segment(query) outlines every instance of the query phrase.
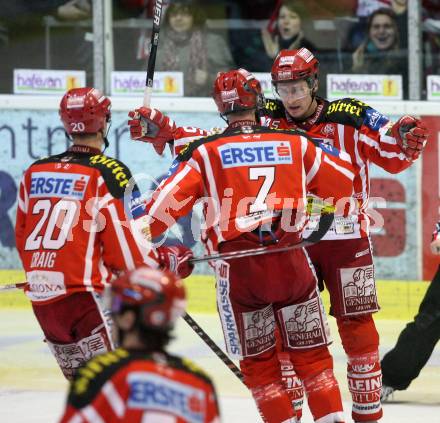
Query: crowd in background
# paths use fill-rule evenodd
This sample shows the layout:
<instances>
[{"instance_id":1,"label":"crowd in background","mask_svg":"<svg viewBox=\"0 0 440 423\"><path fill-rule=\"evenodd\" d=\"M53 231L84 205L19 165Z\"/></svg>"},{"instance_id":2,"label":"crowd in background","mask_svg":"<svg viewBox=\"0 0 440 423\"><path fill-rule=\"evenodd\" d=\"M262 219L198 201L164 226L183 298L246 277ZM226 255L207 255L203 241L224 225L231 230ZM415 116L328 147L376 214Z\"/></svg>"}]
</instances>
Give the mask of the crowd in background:
<instances>
[{"instance_id":1,"label":"crowd in background","mask_svg":"<svg viewBox=\"0 0 440 423\"><path fill-rule=\"evenodd\" d=\"M268 72L279 49L307 47L319 58L321 65L321 95L325 95L325 73L341 73L402 75L405 94L408 86L408 22L407 0L240 0L168 0L165 4L160 46L157 58L157 70L184 71L185 96L208 96L217 72L241 66L253 72ZM12 52L10 66L0 69L0 92L8 92L13 67L44 68L44 48L26 49L34 53L23 62L21 52L26 43L37 46L44 43L44 27L41 16L50 14L62 22L74 22L69 26L59 28L51 35L65 40L61 49L53 48L51 64L56 69L85 68L90 78L92 73L92 45L83 40L86 28L79 29L73 24L79 20L91 19L92 9L90 0L44 0L33 2L7 2L0 0L5 6L0 21L0 50L8 48ZM115 70L145 70L148 55L149 32L144 29L114 28ZM422 0L423 33L422 46L425 74L440 74L440 0ZM114 21L128 18L151 19L155 0L113 0ZM65 57L66 43L72 45L72 55ZM14 51L18 51L17 56L22 62L14 63ZM40 40L31 39L30 34L40 35Z\"/></svg>"}]
</instances>

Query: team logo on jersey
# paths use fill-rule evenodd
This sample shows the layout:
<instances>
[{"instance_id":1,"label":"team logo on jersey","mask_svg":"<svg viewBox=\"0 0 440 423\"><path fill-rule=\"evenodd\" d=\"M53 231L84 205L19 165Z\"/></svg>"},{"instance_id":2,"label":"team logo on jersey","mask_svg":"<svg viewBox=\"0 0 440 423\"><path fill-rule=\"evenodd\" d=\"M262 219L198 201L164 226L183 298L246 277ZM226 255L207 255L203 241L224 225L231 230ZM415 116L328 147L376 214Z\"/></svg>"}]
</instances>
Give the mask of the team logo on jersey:
<instances>
[{"instance_id":1,"label":"team logo on jersey","mask_svg":"<svg viewBox=\"0 0 440 423\"><path fill-rule=\"evenodd\" d=\"M263 141L261 142L252 142L232 143L223 145L217 148L220 154L223 169L224 168L230 168L253 165L265 165L288 164L292 164L292 156L291 147L289 143L278 141Z\"/></svg>"},{"instance_id":2,"label":"team logo on jersey","mask_svg":"<svg viewBox=\"0 0 440 423\"><path fill-rule=\"evenodd\" d=\"M206 404L205 394L202 390L176 380L170 379L151 372L141 371L133 371L128 376L128 383L130 386L130 394L127 404L128 408L144 410L149 410L162 411L165 413L179 417L185 421L197 423L201 423L205 422Z\"/></svg>"},{"instance_id":3,"label":"team logo on jersey","mask_svg":"<svg viewBox=\"0 0 440 423\"><path fill-rule=\"evenodd\" d=\"M131 193L131 197L128 198L128 205L126 205L126 209L128 209L130 217L136 219L144 215L146 209L145 200L142 196L140 192L141 191L136 190Z\"/></svg>"},{"instance_id":4,"label":"team logo on jersey","mask_svg":"<svg viewBox=\"0 0 440 423\"><path fill-rule=\"evenodd\" d=\"M373 265L350 268L346 268L340 269L340 276L342 288L344 311L346 315L378 311L378 307L374 275L374 269Z\"/></svg>"},{"instance_id":5,"label":"team logo on jersey","mask_svg":"<svg viewBox=\"0 0 440 423\"><path fill-rule=\"evenodd\" d=\"M340 152L337 148L329 143L333 141L328 139L312 138L316 141L320 143L318 147L326 153L333 156L338 157L339 157Z\"/></svg>"},{"instance_id":6,"label":"team logo on jersey","mask_svg":"<svg viewBox=\"0 0 440 423\"><path fill-rule=\"evenodd\" d=\"M389 120L389 119L374 109L370 108L369 107L366 111L366 113L365 124L370 128L376 131L377 131L383 126L390 121Z\"/></svg>"},{"instance_id":7,"label":"team logo on jersey","mask_svg":"<svg viewBox=\"0 0 440 423\"><path fill-rule=\"evenodd\" d=\"M333 124L327 124L322 128L321 133L327 137L331 137L334 135L335 129Z\"/></svg>"},{"instance_id":8,"label":"team logo on jersey","mask_svg":"<svg viewBox=\"0 0 440 423\"><path fill-rule=\"evenodd\" d=\"M322 317L323 311L318 296L302 303L293 305L286 307L281 310L283 318L284 324L288 339L288 343L291 348L307 348L325 344L329 336L329 331L325 321Z\"/></svg>"},{"instance_id":9,"label":"team logo on jersey","mask_svg":"<svg viewBox=\"0 0 440 423\"><path fill-rule=\"evenodd\" d=\"M89 179L89 175L72 173L44 172L32 172L31 179L31 183L29 195L30 198L52 197L57 198L71 198L79 200L83 200Z\"/></svg>"},{"instance_id":10,"label":"team logo on jersey","mask_svg":"<svg viewBox=\"0 0 440 423\"><path fill-rule=\"evenodd\" d=\"M245 346L246 350L246 356L250 356L255 355L267 350L275 345L275 338L274 331L276 323L275 322L275 317L271 305L266 307L266 308L249 312L242 313L245 337L246 342Z\"/></svg>"}]
</instances>

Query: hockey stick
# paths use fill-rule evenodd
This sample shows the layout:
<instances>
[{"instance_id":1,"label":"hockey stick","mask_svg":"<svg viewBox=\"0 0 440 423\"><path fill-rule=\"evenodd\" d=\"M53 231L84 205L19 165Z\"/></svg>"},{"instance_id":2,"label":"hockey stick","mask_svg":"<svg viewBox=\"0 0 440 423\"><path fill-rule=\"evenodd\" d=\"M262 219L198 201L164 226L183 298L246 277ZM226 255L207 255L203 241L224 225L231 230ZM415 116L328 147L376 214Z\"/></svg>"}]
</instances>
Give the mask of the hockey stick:
<instances>
[{"instance_id":1,"label":"hockey stick","mask_svg":"<svg viewBox=\"0 0 440 423\"><path fill-rule=\"evenodd\" d=\"M153 87L153 83L155 67L156 57L158 47L160 27L162 11L163 4L163 0L155 0L153 16L153 25L150 44L150 49L147 68L146 87L144 93L144 98L143 103L144 107L150 107L151 98Z\"/></svg>"},{"instance_id":2,"label":"hockey stick","mask_svg":"<svg viewBox=\"0 0 440 423\"><path fill-rule=\"evenodd\" d=\"M187 323L194 331L220 359L234 374L239 380L243 382L243 376L239 368L235 364L223 351L209 336L198 324L188 313L183 314L183 318Z\"/></svg>"},{"instance_id":3,"label":"hockey stick","mask_svg":"<svg viewBox=\"0 0 440 423\"><path fill-rule=\"evenodd\" d=\"M23 289L27 284L27 282L19 282L21 283L10 284L0 285L0 292L5 291L13 290L18 289Z\"/></svg>"},{"instance_id":4,"label":"hockey stick","mask_svg":"<svg viewBox=\"0 0 440 423\"><path fill-rule=\"evenodd\" d=\"M266 246L246 250L236 251L225 253L221 253L200 257L195 257L191 259L191 263L196 263L214 260L228 260L251 256L256 256L266 254L278 253L295 249L307 247L319 241L325 235L332 224L334 219L334 214L329 213L327 214L323 214L319 222L319 229L311 234L310 236L295 244L291 244L278 248L273 248Z\"/></svg>"}]
</instances>

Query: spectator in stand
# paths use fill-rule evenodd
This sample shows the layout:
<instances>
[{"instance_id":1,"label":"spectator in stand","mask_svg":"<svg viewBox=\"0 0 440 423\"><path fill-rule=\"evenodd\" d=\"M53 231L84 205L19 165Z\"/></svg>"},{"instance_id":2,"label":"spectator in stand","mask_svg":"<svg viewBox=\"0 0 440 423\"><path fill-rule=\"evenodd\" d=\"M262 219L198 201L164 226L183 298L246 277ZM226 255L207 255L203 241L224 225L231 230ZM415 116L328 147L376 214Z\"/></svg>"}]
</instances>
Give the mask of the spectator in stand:
<instances>
[{"instance_id":1,"label":"spectator in stand","mask_svg":"<svg viewBox=\"0 0 440 423\"><path fill-rule=\"evenodd\" d=\"M366 74L383 74L388 75L395 74L399 74L403 76L403 82L404 92L407 85L407 61L406 52L400 48L400 35L398 29L395 12L388 8L381 8L372 13L369 18L367 26L367 37L355 51L352 55L352 72Z\"/></svg>"},{"instance_id":2,"label":"spectator in stand","mask_svg":"<svg viewBox=\"0 0 440 423\"><path fill-rule=\"evenodd\" d=\"M228 70L234 66L232 57L225 40L218 35L208 32L205 27L205 18L201 12L200 5L180 1L171 4L166 10L163 22L164 26L163 41L157 55L156 70L161 71L184 71L184 96L208 96L217 72Z\"/></svg>"},{"instance_id":3,"label":"spectator in stand","mask_svg":"<svg viewBox=\"0 0 440 423\"><path fill-rule=\"evenodd\" d=\"M269 20L267 27L263 28L260 34L255 31L237 31L231 34L231 39L237 64L254 72L266 72L271 68L273 60L281 49L297 49L305 47L316 53L316 48L309 40L305 38L302 28L302 19L309 16L305 5L295 0L280 0L277 4Z\"/></svg>"},{"instance_id":4,"label":"spectator in stand","mask_svg":"<svg viewBox=\"0 0 440 423\"><path fill-rule=\"evenodd\" d=\"M305 11L299 2L295 0L282 0L274 12L267 28L263 28L261 35L266 55L263 59L267 62L264 66L265 71L269 69L274 59L280 50L285 49L297 49L304 47L313 52L316 52L316 48L309 40L305 38L302 28L301 16L303 16Z\"/></svg>"}]
</instances>

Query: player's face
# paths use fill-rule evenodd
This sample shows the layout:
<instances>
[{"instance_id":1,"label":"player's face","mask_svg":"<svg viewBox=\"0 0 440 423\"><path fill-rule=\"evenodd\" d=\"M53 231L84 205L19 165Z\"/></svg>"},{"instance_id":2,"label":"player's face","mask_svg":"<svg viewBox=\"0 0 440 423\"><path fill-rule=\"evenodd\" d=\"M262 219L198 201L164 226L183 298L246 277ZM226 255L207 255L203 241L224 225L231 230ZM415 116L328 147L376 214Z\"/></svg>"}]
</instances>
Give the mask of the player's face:
<instances>
[{"instance_id":1,"label":"player's face","mask_svg":"<svg viewBox=\"0 0 440 423\"><path fill-rule=\"evenodd\" d=\"M191 30L193 23L193 19L192 15L187 12L182 10L183 11L177 11L170 16L169 21L171 28L178 33L187 32Z\"/></svg>"},{"instance_id":2,"label":"player's face","mask_svg":"<svg viewBox=\"0 0 440 423\"><path fill-rule=\"evenodd\" d=\"M277 22L278 28L281 38L285 39L289 39L293 37L299 33L301 28L301 20L298 14L294 12L289 10L286 6L282 6L280 9Z\"/></svg>"},{"instance_id":3,"label":"player's face","mask_svg":"<svg viewBox=\"0 0 440 423\"><path fill-rule=\"evenodd\" d=\"M280 83L277 84L276 91L289 115L296 119L304 117L308 112L312 102L312 93L310 88L305 80L300 80L298 81L292 81Z\"/></svg>"},{"instance_id":4,"label":"player's face","mask_svg":"<svg viewBox=\"0 0 440 423\"><path fill-rule=\"evenodd\" d=\"M371 40L377 48L379 50L387 50L391 48L395 42L396 37L395 28L392 20L389 16L385 15L376 15L373 19L369 32L369 36Z\"/></svg>"}]
</instances>

